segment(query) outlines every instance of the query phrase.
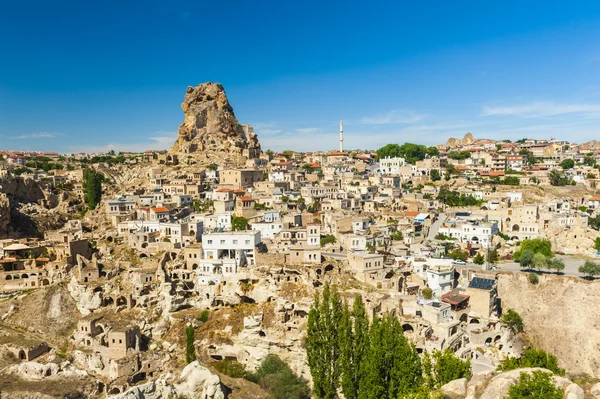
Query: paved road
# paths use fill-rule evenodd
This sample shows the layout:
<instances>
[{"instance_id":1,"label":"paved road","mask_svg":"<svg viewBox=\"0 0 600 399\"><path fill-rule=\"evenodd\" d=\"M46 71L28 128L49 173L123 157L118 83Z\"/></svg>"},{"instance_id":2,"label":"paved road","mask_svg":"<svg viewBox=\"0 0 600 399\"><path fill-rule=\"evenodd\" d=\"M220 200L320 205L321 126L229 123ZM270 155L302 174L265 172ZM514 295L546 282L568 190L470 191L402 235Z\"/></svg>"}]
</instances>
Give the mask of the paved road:
<instances>
[{"instance_id":1,"label":"paved road","mask_svg":"<svg viewBox=\"0 0 600 399\"><path fill-rule=\"evenodd\" d=\"M429 240L433 240L438 233L439 229L442 225L446 219L446 215L444 213L440 213L437 220L432 225L429 230L428 239Z\"/></svg>"},{"instance_id":2,"label":"paved road","mask_svg":"<svg viewBox=\"0 0 600 399\"><path fill-rule=\"evenodd\" d=\"M583 274L579 273L578 270L579 267L584 264L585 260L571 257L567 256L557 255L564 261L565 267L563 271L563 275L574 276L583 276ZM515 262L511 262L509 263L501 263L496 265L497 270L514 271L522 271L522 270L519 264Z\"/></svg>"}]
</instances>

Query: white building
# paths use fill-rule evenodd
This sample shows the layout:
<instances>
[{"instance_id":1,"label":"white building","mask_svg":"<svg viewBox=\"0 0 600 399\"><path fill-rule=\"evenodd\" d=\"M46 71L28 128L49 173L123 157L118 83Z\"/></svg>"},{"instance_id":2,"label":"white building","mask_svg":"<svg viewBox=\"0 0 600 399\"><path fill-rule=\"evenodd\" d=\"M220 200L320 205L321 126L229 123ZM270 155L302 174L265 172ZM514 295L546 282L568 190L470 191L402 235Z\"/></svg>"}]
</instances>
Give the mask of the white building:
<instances>
[{"instance_id":1,"label":"white building","mask_svg":"<svg viewBox=\"0 0 600 399\"><path fill-rule=\"evenodd\" d=\"M453 224L448 227L441 227L438 232L445 235L456 239L462 243L479 244L486 248L489 242L490 244L493 235L498 233L498 224L494 222L492 223L483 223L479 224L471 223Z\"/></svg>"},{"instance_id":2,"label":"white building","mask_svg":"<svg viewBox=\"0 0 600 399\"><path fill-rule=\"evenodd\" d=\"M276 235L280 233L283 228L282 222L278 221L274 221L272 222L255 222L250 224L251 229L255 231L260 231L261 234L261 238L270 239L274 239Z\"/></svg>"},{"instance_id":3,"label":"white building","mask_svg":"<svg viewBox=\"0 0 600 399\"><path fill-rule=\"evenodd\" d=\"M238 268L243 267L250 267L256 265L256 248L261 242L261 233L258 231L235 231L237 232L217 233L210 233L202 236L203 254L199 270L199 274L218 276L225 276L232 275L238 272Z\"/></svg>"},{"instance_id":4,"label":"white building","mask_svg":"<svg viewBox=\"0 0 600 399\"><path fill-rule=\"evenodd\" d=\"M404 167L406 164L405 158L397 157L392 158L388 157L387 158L381 159L379 163L379 171L377 171L381 174L400 174L400 168Z\"/></svg>"}]
</instances>

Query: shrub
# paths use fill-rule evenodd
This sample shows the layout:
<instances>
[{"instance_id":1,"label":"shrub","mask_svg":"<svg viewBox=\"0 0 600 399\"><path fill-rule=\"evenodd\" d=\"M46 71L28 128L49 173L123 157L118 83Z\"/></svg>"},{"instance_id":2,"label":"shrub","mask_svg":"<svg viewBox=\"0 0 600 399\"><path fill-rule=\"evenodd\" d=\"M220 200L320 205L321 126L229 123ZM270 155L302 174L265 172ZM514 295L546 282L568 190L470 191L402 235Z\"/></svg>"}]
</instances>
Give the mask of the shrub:
<instances>
[{"instance_id":1,"label":"shrub","mask_svg":"<svg viewBox=\"0 0 600 399\"><path fill-rule=\"evenodd\" d=\"M427 287L422 290L422 295L424 299L429 300L433 299L433 292L431 288Z\"/></svg>"},{"instance_id":2,"label":"shrub","mask_svg":"<svg viewBox=\"0 0 600 399\"><path fill-rule=\"evenodd\" d=\"M336 240L335 236L331 235L326 235L320 239L320 246L322 247L328 244L332 244L336 242Z\"/></svg>"},{"instance_id":3,"label":"shrub","mask_svg":"<svg viewBox=\"0 0 600 399\"><path fill-rule=\"evenodd\" d=\"M263 361L255 373L246 373L245 378L258 384L269 393L268 399L310 399L310 391L307 381L302 378L295 375L288 365L275 355L269 355Z\"/></svg>"},{"instance_id":4,"label":"shrub","mask_svg":"<svg viewBox=\"0 0 600 399\"><path fill-rule=\"evenodd\" d=\"M521 368L537 367L549 370L556 374L563 376L565 375L565 370L559 367L557 357L543 350L539 350L531 348L525 350L523 356L519 358L510 357L506 360L502 362L498 368L503 371L511 370Z\"/></svg>"},{"instance_id":5,"label":"shrub","mask_svg":"<svg viewBox=\"0 0 600 399\"><path fill-rule=\"evenodd\" d=\"M506 313L502 317L502 321L507 327L511 329L516 333L522 332L524 328L523 321L521 317L517 312L512 309L508 309Z\"/></svg>"},{"instance_id":6,"label":"shrub","mask_svg":"<svg viewBox=\"0 0 600 399\"><path fill-rule=\"evenodd\" d=\"M224 374L233 378L241 378L246 376L246 372L245 365L233 360L223 360L215 363L214 366L216 370Z\"/></svg>"},{"instance_id":7,"label":"shrub","mask_svg":"<svg viewBox=\"0 0 600 399\"><path fill-rule=\"evenodd\" d=\"M510 387L508 394L507 399L521 399L525 398L540 399L563 399L563 391L559 387L555 386L551 374L540 371L535 371L532 373L521 373L518 383Z\"/></svg>"},{"instance_id":8,"label":"shrub","mask_svg":"<svg viewBox=\"0 0 600 399\"><path fill-rule=\"evenodd\" d=\"M204 323L208 321L210 315L210 311L208 310L203 310L200 315L199 320Z\"/></svg>"},{"instance_id":9,"label":"shrub","mask_svg":"<svg viewBox=\"0 0 600 399\"><path fill-rule=\"evenodd\" d=\"M530 283L536 285L539 283L539 279L537 274L533 272L532 272L528 274L528 279Z\"/></svg>"}]
</instances>

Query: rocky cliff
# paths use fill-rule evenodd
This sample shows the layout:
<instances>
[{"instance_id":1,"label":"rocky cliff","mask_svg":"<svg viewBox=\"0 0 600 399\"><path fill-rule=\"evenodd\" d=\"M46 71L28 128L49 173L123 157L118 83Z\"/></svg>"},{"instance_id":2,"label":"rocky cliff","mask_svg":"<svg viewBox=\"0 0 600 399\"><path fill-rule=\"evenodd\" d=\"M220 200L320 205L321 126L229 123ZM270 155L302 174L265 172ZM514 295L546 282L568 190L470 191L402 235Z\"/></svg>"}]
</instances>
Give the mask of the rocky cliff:
<instances>
[{"instance_id":1,"label":"rocky cliff","mask_svg":"<svg viewBox=\"0 0 600 399\"><path fill-rule=\"evenodd\" d=\"M241 163L247 159L259 157L261 151L257 136L253 132L251 127L246 125L240 125L229 102L222 84L208 82L194 87L188 87L182 105L182 109L186 118L179 128L178 137L170 151L171 154L178 154L180 163L190 159L201 163L208 162L222 162Z\"/></svg>"},{"instance_id":2,"label":"rocky cliff","mask_svg":"<svg viewBox=\"0 0 600 399\"><path fill-rule=\"evenodd\" d=\"M454 148L455 147L469 145L475 142L476 140L470 132L469 132L461 139L453 138L449 138L446 143L446 147Z\"/></svg>"},{"instance_id":3,"label":"rocky cliff","mask_svg":"<svg viewBox=\"0 0 600 399\"><path fill-rule=\"evenodd\" d=\"M534 285L529 282L526 274L500 274L498 287L503 309L513 308L523 317L526 332L536 346L552 353L558 357L560 366L564 368L571 374L586 374L596 378L600 377L600 360L598 356L600 337L600 310L597 305L600 300L600 282L590 282L580 278L550 275L540 276L539 284Z\"/></svg>"}]
</instances>

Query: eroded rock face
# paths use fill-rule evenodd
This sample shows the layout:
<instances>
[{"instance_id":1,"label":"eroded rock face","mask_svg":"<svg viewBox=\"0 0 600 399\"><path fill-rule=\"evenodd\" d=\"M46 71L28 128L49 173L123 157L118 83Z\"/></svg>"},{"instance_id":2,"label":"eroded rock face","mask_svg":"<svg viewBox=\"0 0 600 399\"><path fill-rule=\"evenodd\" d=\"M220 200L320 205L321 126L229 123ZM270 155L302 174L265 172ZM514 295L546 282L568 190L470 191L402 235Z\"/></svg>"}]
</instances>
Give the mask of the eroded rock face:
<instances>
[{"instance_id":1,"label":"eroded rock face","mask_svg":"<svg viewBox=\"0 0 600 399\"><path fill-rule=\"evenodd\" d=\"M476 140L470 132L463 137L463 139L449 138L446 143L446 146L451 148L459 146L462 146L469 145L475 142Z\"/></svg>"},{"instance_id":2,"label":"eroded rock face","mask_svg":"<svg viewBox=\"0 0 600 399\"><path fill-rule=\"evenodd\" d=\"M201 365L198 361L194 361L186 366L181 373L181 383L174 386L178 394L192 398L221 399L225 399L225 394L219 378L217 375L213 374L206 368Z\"/></svg>"},{"instance_id":3,"label":"eroded rock face","mask_svg":"<svg viewBox=\"0 0 600 399\"><path fill-rule=\"evenodd\" d=\"M441 388L444 395L452 399L458 398L462 398L466 395L467 391L467 384L468 380L465 378L452 381L446 384Z\"/></svg>"},{"instance_id":4,"label":"eroded rock face","mask_svg":"<svg viewBox=\"0 0 600 399\"><path fill-rule=\"evenodd\" d=\"M600 338L600 333L597 328L597 322L600 318L600 311L595 304L600 300L600 284L577 278L547 275L541 277L538 285L529 283L525 274L507 274L499 275L498 293L505 309L511 308L517 311L522 317L529 336L536 346L558 356L560 366L575 374L585 374L596 378L600 376L600 359L597 355L597 343Z\"/></svg>"},{"instance_id":5,"label":"eroded rock face","mask_svg":"<svg viewBox=\"0 0 600 399\"><path fill-rule=\"evenodd\" d=\"M179 128L178 137L170 152L179 156L181 162L190 157L199 162L217 161L221 162L226 161L238 163L251 158L257 158L260 154L260 147L257 137L253 132L251 127L246 127L239 124L230 105L222 85L208 82L194 87L188 86L182 107L185 117L183 124Z\"/></svg>"}]
</instances>

